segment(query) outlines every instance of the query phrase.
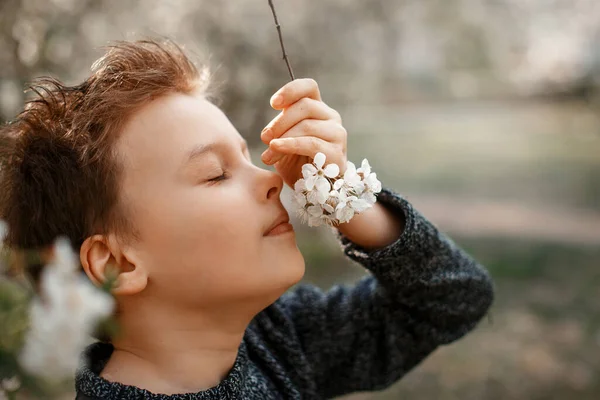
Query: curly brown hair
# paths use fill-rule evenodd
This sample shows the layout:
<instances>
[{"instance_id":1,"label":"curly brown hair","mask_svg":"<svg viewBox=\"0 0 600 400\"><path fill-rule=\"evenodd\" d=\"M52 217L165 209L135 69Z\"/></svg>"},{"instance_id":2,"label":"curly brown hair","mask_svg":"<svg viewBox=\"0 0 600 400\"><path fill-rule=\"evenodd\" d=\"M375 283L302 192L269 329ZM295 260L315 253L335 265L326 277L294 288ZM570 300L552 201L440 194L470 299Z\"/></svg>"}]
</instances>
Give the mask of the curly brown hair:
<instances>
[{"instance_id":1,"label":"curly brown hair","mask_svg":"<svg viewBox=\"0 0 600 400\"><path fill-rule=\"evenodd\" d=\"M29 87L34 97L26 103L24 109L15 119L0 128L0 219L4 219L10 228L5 244L14 248L26 249L47 247L59 236L67 237L77 251L86 238L93 234L117 232L123 237L135 237L135 229L129 224L125 208L118 200L121 167L114 145L124 124L135 111L153 99L173 92L206 94L209 83L207 67L198 68L186 55L182 48L171 41L140 40L133 42L117 42L107 47L104 55L93 64L91 76L78 86L68 86L53 78L40 78Z\"/></svg>"}]
</instances>

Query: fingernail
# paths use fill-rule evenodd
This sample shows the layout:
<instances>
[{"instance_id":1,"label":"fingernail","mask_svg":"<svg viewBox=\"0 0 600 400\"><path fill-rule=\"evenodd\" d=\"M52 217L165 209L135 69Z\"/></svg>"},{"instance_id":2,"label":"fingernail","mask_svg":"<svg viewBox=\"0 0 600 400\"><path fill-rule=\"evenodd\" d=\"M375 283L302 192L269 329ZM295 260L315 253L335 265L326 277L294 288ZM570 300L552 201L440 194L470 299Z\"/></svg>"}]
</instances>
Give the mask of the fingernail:
<instances>
[{"instance_id":1,"label":"fingernail","mask_svg":"<svg viewBox=\"0 0 600 400\"><path fill-rule=\"evenodd\" d=\"M267 128L265 128L261 134L262 139L268 142L272 139L272 133L271 129Z\"/></svg>"},{"instance_id":2,"label":"fingernail","mask_svg":"<svg viewBox=\"0 0 600 400\"><path fill-rule=\"evenodd\" d=\"M281 104L283 100L283 96L279 93L277 93L273 95L271 99L271 104L276 107L280 105L282 105Z\"/></svg>"}]
</instances>

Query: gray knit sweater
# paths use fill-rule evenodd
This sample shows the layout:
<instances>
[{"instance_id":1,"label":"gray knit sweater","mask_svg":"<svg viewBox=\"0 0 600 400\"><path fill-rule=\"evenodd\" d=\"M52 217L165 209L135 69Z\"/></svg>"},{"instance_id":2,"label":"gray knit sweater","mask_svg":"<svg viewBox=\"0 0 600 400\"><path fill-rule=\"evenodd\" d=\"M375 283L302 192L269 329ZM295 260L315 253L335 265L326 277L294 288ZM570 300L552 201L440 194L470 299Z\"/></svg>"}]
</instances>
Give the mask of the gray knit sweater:
<instances>
[{"instance_id":1,"label":"gray knit sweater","mask_svg":"<svg viewBox=\"0 0 600 400\"><path fill-rule=\"evenodd\" d=\"M486 313L493 299L493 287L485 270L441 233L404 199L391 191L385 190L378 195L379 201L405 219L405 230L398 241L382 249L367 251L340 235L340 240L346 255L372 272L351 287L337 286L325 292L308 285L300 286L286 294L255 317L247 329L232 370L219 385L203 392L172 395L154 394L140 388L109 382L98 376L113 350L111 345L96 343L86 350L83 364L76 376L77 400L150 399L154 400L273 399L326 399L353 392L382 390L399 379L439 346L455 341L471 330Z\"/></svg>"}]
</instances>

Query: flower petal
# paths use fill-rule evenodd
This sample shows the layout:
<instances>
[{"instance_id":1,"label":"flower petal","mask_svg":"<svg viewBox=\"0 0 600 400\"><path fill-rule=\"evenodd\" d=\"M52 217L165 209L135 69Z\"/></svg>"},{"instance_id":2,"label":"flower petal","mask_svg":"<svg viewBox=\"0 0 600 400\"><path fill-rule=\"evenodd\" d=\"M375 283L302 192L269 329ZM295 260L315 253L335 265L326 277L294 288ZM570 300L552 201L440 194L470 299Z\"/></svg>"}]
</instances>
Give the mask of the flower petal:
<instances>
[{"instance_id":1,"label":"flower petal","mask_svg":"<svg viewBox=\"0 0 600 400\"><path fill-rule=\"evenodd\" d=\"M307 199L310 204L315 205L319 203L319 192L315 190L312 190L314 191L310 191L307 195Z\"/></svg>"},{"instance_id":2,"label":"flower petal","mask_svg":"<svg viewBox=\"0 0 600 400\"><path fill-rule=\"evenodd\" d=\"M336 164L330 164L325 167L324 172L325 176L326 176L333 179L334 178L335 178L339 175L340 171L340 169L338 165Z\"/></svg>"},{"instance_id":3,"label":"flower petal","mask_svg":"<svg viewBox=\"0 0 600 400\"><path fill-rule=\"evenodd\" d=\"M336 218L342 223L348 222L354 215L354 211L352 208L348 207L344 207L337 210L336 211Z\"/></svg>"},{"instance_id":4,"label":"flower petal","mask_svg":"<svg viewBox=\"0 0 600 400\"><path fill-rule=\"evenodd\" d=\"M317 169L322 169L323 165L325 164L326 158L325 154L321 152L318 152L315 156L313 161Z\"/></svg>"},{"instance_id":5,"label":"flower petal","mask_svg":"<svg viewBox=\"0 0 600 400\"><path fill-rule=\"evenodd\" d=\"M363 159L361 166L361 168L360 168L363 173L365 177L370 175L371 171L371 167L367 159L365 159L367 158Z\"/></svg>"},{"instance_id":6,"label":"flower petal","mask_svg":"<svg viewBox=\"0 0 600 400\"><path fill-rule=\"evenodd\" d=\"M317 200L319 204L324 205L326 202L329 196L329 193L327 192L317 191Z\"/></svg>"},{"instance_id":7,"label":"flower petal","mask_svg":"<svg viewBox=\"0 0 600 400\"><path fill-rule=\"evenodd\" d=\"M306 209L304 208L301 208L297 209L297 215L303 224L308 222L308 213Z\"/></svg>"},{"instance_id":8,"label":"flower petal","mask_svg":"<svg viewBox=\"0 0 600 400\"><path fill-rule=\"evenodd\" d=\"M298 208L304 208L307 202L306 196L304 194L300 193L295 193L295 196L294 194L293 199L295 203Z\"/></svg>"},{"instance_id":9,"label":"flower petal","mask_svg":"<svg viewBox=\"0 0 600 400\"><path fill-rule=\"evenodd\" d=\"M315 183L315 187L318 192L322 194L328 195L331 189L331 185L329 181L326 178L322 177L318 177Z\"/></svg>"},{"instance_id":10,"label":"flower petal","mask_svg":"<svg viewBox=\"0 0 600 400\"><path fill-rule=\"evenodd\" d=\"M347 165L346 172L350 171L351 175L353 173L356 173L356 168L355 164L350 161L347 161Z\"/></svg>"},{"instance_id":11,"label":"flower petal","mask_svg":"<svg viewBox=\"0 0 600 400\"><path fill-rule=\"evenodd\" d=\"M294 185L294 191L298 193L300 193L305 190L306 190L305 180L303 179L299 179Z\"/></svg>"},{"instance_id":12,"label":"flower petal","mask_svg":"<svg viewBox=\"0 0 600 400\"><path fill-rule=\"evenodd\" d=\"M314 187L316 181L318 177L313 175L314 176L309 176L309 177L305 179L305 186L308 191L312 191Z\"/></svg>"},{"instance_id":13,"label":"flower petal","mask_svg":"<svg viewBox=\"0 0 600 400\"><path fill-rule=\"evenodd\" d=\"M360 198L366 201L370 204L374 204L376 201L376 196L370 191L365 191L361 196Z\"/></svg>"},{"instance_id":14,"label":"flower petal","mask_svg":"<svg viewBox=\"0 0 600 400\"><path fill-rule=\"evenodd\" d=\"M330 205L326 203L325 202L322 206L324 210L331 214L332 213L334 212L334 208Z\"/></svg>"},{"instance_id":15,"label":"flower petal","mask_svg":"<svg viewBox=\"0 0 600 400\"><path fill-rule=\"evenodd\" d=\"M360 213L364 211L369 208L370 208L370 204L366 201L361 199L357 199L352 201L352 208L358 213Z\"/></svg>"},{"instance_id":16,"label":"flower petal","mask_svg":"<svg viewBox=\"0 0 600 400\"><path fill-rule=\"evenodd\" d=\"M308 179L310 177L315 175L318 171L316 167L314 165L310 164L304 164L302 167L302 174L304 179Z\"/></svg>"},{"instance_id":17,"label":"flower petal","mask_svg":"<svg viewBox=\"0 0 600 400\"><path fill-rule=\"evenodd\" d=\"M323 211L320 205L314 205L307 208L307 210L308 214L313 217L321 217L319 216L323 215Z\"/></svg>"},{"instance_id":18,"label":"flower petal","mask_svg":"<svg viewBox=\"0 0 600 400\"><path fill-rule=\"evenodd\" d=\"M382 187L381 182L377 179L376 174L377 173L373 173L368 176L368 177L365 183L370 190L375 193L379 193L382 189Z\"/></svg>"},{"instance_id":19,"label":"flower petal","mask_svg":"<svg viewBox=\"0 0 600 400\"><path fill-rule=\"evenodd\" d=\"M345 182L343 178L341 178L335 181L333 186L334 190L338 190L344 186Z\"/></svg>"}]
</instances>

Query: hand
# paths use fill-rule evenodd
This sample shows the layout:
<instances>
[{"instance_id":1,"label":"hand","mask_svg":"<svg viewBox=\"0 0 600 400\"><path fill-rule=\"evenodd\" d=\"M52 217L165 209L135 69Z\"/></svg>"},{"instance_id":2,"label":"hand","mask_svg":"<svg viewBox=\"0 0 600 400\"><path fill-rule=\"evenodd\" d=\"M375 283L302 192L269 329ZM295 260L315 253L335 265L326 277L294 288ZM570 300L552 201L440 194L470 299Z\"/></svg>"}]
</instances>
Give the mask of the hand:
<instances>
[{"instance_id":1,"label":"hand","mask_svg":"<svg viewBox=\"0 0 600 400\"><path fill-rule=\"evenodd\" d=\"M287 185L293 188L296 181L302 177L301 169L304 164L311 163L316 153L321 152L326 155L326 164L335 163L340 167L341 175L345 171L347 156L347 133L342 124L340 114L322 102L317 83L311 79L297 79L280 88L272 97L270 102L272 107L282 112L270 122L261 133L261 140L270 147L261 156L262 161L268 165L274 165L277 171Z\"/></svg>"}]
</instances>

